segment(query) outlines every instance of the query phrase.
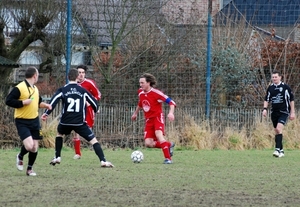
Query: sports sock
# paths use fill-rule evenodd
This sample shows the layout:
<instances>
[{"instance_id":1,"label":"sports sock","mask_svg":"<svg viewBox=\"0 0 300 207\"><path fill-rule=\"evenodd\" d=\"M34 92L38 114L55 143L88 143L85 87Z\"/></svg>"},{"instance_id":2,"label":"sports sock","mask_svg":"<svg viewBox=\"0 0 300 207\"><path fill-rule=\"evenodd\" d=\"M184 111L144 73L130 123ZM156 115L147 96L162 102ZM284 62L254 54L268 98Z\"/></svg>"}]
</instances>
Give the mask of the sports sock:
<instances>
[{"instance_id":1,"label":"sports sock","mask_svg":"<svg viewBox=\"0 0 300 207\"><path fill-rule=\"evenodd\" d=\"M275 136L275 148L280 150L281 148L282 150L282 134L278 134L276 135Z\"/></svg>"},{"instance_id":2,"label":"sports sock","mask_svg":"<svg viewBox=\"0 0 300 207\"><path fill-rule=\"evenodd\" d=\"M63 138L61 136L57 136L55 140L55 158L60 157L61 157L61 151L63 144Z\"/></svg>"},{"instance_id":3,"label":"sports sock","mask_svg":"<svg viewBox=\"0 0 300 207\"><path fill-rule=\"evenodd\" d=\"M35 162L38 152L29 152L28 159L28 168L26 169L30 170Z\"/></svg>"},{"instance_id":4,"label":"sports sock","mask_svg":"<svg viewBox=\"0 0 300 207\"><path fill-rule=\"evenodd\" d=\"M160 143L161 145L162 150L165 158L168 159L172 160L171 159L170 153L169 149L171 145L171 143L166 141L164 141Z\"/></svg>"},{"instance_id":5,"label":"sports sock","mask_svg":"<svg viewBox=\"0 0 300 207\"><path fill-rule=\"evenodd\" d=\"M19 157L20 160L23 160L23 156L27 154L28 152L25 147L24 144L21 148L20 152L18 157Z\"/></svg>"},{"instance_id":6,"label":"sports sock","mask_svg":"<svg viewBox=\"0 0 300 207\"><path fill-rule=\"evenodd\" d=\"M161 143L157 141L153 141L155 142L154 145L155 148L161 148Z\"/></svg>"},{"instance_id":7,"label":"sports sock","mask_svg":"<svg viewBox=\"0 0 300 207\"><path fill-rule=\"evenodd\" d=\"M102 149L100 143L96 142L98 143L93 144L93 146L94 150L100 161L102 161L106 162L106 160Z\"/></svg>"},{"instance_id":8,"label":"sports sock","mask_svg":"<svg viewBox=\"0 0 300 207\"><path fill-rule=\"evenodd\" d=\"M75 153L76 154L77 154L81 156L80 146L81 142L80 144L80 139L78 138L73 138L74 147Z\"/></svg>"}]
</instances>

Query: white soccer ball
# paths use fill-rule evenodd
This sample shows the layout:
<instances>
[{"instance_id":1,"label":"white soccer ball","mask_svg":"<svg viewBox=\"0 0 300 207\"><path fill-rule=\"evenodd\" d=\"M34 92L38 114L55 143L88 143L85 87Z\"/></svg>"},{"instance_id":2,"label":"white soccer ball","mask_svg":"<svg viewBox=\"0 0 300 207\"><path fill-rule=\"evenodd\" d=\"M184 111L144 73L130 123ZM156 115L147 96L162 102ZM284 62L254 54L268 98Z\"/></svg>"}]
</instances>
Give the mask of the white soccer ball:
<instances>
[{"instance_id":1,"label":"white soccer ball","mask_svg":"<svg viewBox=\"0 0 300 207\"><path fill-rule=\"evenodd\" d=\"M131 156L131 160L135 163L139 163L143 161L144 157L143 153L141 151L135 150L137 151L132 152Z\"/></svg>"}]
</instances>

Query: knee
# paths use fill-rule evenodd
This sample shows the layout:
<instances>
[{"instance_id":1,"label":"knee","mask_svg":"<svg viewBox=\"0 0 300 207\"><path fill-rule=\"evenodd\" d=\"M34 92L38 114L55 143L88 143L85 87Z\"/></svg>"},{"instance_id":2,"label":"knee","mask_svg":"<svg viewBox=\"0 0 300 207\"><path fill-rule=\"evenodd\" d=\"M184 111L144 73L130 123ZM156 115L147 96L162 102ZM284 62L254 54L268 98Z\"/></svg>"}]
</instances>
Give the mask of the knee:
<instances>
[{"instance_id":1,"label":"knee","mask_svg":"<svg viewBox=\"0 0 300 207\"><path fill-rule=\"evenodd\" d=\"M34 145L29 145L31 146L25 146L26 150L30 152L34 152L33 153L37 152L38 147Z\"/></svg>"},{"instance_id":2,"label":"knee","mask_svg":"<svg viewBox=\"0 0 300 207\"><path fill-rule=\"evenodd\" d=\"M275 129L275 133L277 134L281 134L282 133L281 130L282 129L276 128Z\"/></svg>"},{"instance_id":3,"label":"knee","mask_svg":"<svg viewBox=\"0 0 300 207\"><path fill-rule=\"evenodd\" d=\"M152 140L146 139L145 142L145 147L152 148L154 147L154 142Z\"/></svg>"},{"instance_id":4,"label":"knee","mask_svg":"<svg viewBox=\"0 0 300 207\"><path fill-rule=\"evenodd\" d=\"M149 148L152 148L153 146L153 144L149 143L145 143L145 146Z\"/></svg>"}]
</instances>

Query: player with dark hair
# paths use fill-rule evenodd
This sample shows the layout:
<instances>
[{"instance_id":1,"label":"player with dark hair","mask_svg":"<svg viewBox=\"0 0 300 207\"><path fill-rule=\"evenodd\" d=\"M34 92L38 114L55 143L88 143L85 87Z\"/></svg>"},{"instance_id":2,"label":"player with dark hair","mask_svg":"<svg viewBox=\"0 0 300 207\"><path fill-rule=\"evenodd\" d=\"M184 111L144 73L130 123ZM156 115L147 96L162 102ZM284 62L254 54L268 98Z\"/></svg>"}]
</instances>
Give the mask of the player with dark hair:
<instances>
[{"instance_id":1,"label":"player with dark hair","mask_svg":"<svg viewBox=\"0 0 300 207\"><path fill-rule=\"evenodd\" d=\"M268 103L271 102L271 119L274 127L275 133L275 150L273 154L274 157L279 157L279 158L284 156L283 143L282 144L283 137L282 133L285 124L287 123L288 117L292 120L295 119L294 95L291 89L288 85L281 81L281 75L278 71L272 72L272 84L268 87L267 91L263 105L263 109L262 113L265 118L267 115Z\"/></svg>"},{"instance_id":2,"label":"player with dark hair","mask_svg":"<svg viewBox=\"0 0 300 207\"><path fill-rule=\"evenodd\" d=\"M19 135L23 143L20 153L16 156L16 165L18 170L23 171L23 158L29 151L28 158L28 164L26 174L29 176L36 176L36 174L33 170L32 166L33 166L37 157L38 151L39 142L42 138L40 135L40 123L38 115L38 108L44 108L51 109L51 105L44 102L42 102L42 98L40 97L38 88L33 84L36 84L38 80L39 74L38 70L35 67L31 66L26 69L25 74L25 80L23 81L13 88L6 98L6 104L11 107L15 108L14 116L17 129Z\"/></svg>"},{"instance_id":3,"label":"player with dark hair","mask_svg":"<svg viewBox=\"0 0 300 207\"><path fill-rule=\"evenodd\" d=\"M113 167L113 164L107 161L106 160L102 149L100 144L97 140L92 130L87 124L85 120L86 108L86 101L93 109L95 113L98 108L97 100L85 89L77 84L78 71L75 69L71 69L68 75L69 83L63 87L59 88L53 96L50 101L51 107L52 105L52 110L46 110L42 116L42 120L45 121L48 115L53 111L61 99L63 104L61 117L57 129L58 134L55 140L55 156L50 163L51 165L60 164L61 160L61 151L63 144L63 135L68 135L73 130L85 139L92 145L94 150L100 161L101 167Z\"/></svg>"},{"instance_id":4,"label":"player with dark hair","mask_svg":"<svg viewBox=\"0 0 300 207\"><path fill-rule=\"evenodd\" d=\"M93 95L93 96L98 102L101 98L101 93L98 88L94 80L85 78L87 69L89 68L85 65L78 65L77 68L78 72L78 76L77 81L80 86L84 88ZM95 114L95 113L92 107L87 102L86 117L86 121L87 125L91 128L94 126ZM81 144L79 135L76 133L73 139L74 147L75 152L74 159L80 159L81 157L81 153L80 146Z\"/></svg>"},{"instance_id":5,"label":"player with dark hair","mask_svg":"<svg viewBox=\"0 0 300 207\"><path fill-rule=\"evenodd\" d=\"M156 78L152 74L146 73L141 76L139 80L140 86L138 93L139 99L137 107L131 118L133 121L136 120L138 113L142 108L144 112L145 122L144 134L145 144L146 147L157 148L161 148L165 158L163 164L172 164L172 160L171 158L173 154L173 149L175 145L173 142L168 142L164 137L165 133L164 130L165 126L164 121L164 116L162 108L162 102L169 104L170 108L167 118L171 121L175 120L174 119L174 112L176 105L174 101L158 89L154 88L156 84Z\"/></svg>"}]
</instances>

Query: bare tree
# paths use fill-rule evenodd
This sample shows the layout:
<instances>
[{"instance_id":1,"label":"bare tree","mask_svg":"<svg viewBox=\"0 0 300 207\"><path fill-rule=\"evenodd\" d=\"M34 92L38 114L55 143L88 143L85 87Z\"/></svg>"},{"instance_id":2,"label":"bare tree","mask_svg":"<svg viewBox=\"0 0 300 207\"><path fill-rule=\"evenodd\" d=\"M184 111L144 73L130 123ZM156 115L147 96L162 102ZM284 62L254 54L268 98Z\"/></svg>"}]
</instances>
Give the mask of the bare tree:
<instances>
[{"instance_id":1,"label":"bare tree","mask_svg":"<svg viewBox=\"0 0 300 207\"><path fill-rule=\"evenodd\" d=\"M60 47L56 47L55 51L53 45L49 39L56 36L61 30L52 30L51 22L58 19L62 15L62 11L64 11L65 4L63 1L39 0L18 1L16 0L2 0L0 3L0 55L14 61L18 60L22 52L27 49L30 45L38 40L42 43L40 46L42 60L39 68L40 72L47 72L51 71L53 59L53 52L57 51L57 48L61 51ZM5 81L10 74L12 72L4 68L0 68L0 73ZM10 36L11 40L10 42L4 40ZM59 46L62 44L55 44Z\"/></svg>"}]
</instances>

